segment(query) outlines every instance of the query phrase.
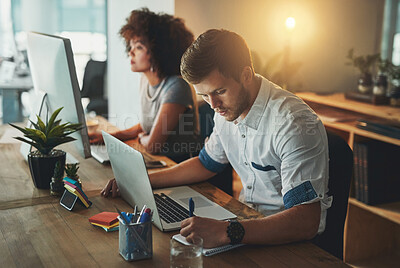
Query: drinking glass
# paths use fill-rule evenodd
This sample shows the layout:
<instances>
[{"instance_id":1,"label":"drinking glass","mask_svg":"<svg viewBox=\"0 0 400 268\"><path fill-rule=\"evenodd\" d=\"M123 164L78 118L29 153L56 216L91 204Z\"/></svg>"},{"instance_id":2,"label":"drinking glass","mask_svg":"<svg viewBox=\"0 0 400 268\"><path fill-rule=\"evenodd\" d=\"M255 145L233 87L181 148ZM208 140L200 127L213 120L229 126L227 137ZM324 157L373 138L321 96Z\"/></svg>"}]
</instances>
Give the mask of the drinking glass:
<instances>
[{"instance_id":1,"label":"drinking glass","mask_svg":"<svg viewBox=\"0 0 400 268\"><path fill-rule=\"evenodd\" d=\"M170 268L201 268L203 267L202 257L203 243L203 239L200 237L195 237L193 243L188 245L183 244L173 239L170 240Z\"/></svg>"}]
</instances>

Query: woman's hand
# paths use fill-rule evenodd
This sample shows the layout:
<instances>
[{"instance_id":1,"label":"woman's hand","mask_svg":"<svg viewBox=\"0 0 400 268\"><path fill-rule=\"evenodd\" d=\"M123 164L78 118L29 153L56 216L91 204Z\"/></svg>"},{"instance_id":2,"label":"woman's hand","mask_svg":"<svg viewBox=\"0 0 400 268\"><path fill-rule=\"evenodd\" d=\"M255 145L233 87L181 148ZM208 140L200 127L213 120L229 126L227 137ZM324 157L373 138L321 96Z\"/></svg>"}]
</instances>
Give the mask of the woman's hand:
<instances>
[{"instance_id":1,"label":"woman's hand","mask_svg":"<svg viewBox=\"0 0 400 268\"><path fill-rule=\"evenodd\" d=\"M145 132L142 132L138 134L138 139L139 143L146 147L147 147L147 146L149 142L149 138L150 138L148 134L147 136Z\"/></svg>"},{"instance_id":2,"label":"woman's hand","mask_svg":"<svg viewBox=\"0 0 400 268\"><path fill-rule=\"evenodd\" d=\"M116 181L114 177L113 179L111 179L107 182L106 186L102 189L101 193L100 193L102 197L108 197L110 194L111 193L113 198L121 195L120 194Z\"/></svg>"},{"instance_id":3,"label":"woman's hand","mask_svg":"<svg viewBox=\"0 0 400 268\"><path fill-rule=\"evenodd\" d=\"M104 144L103 136L102 136L101 132L90 132L89 134L88 132L89 140L90 144Z\"/></svg>"}]
</instances>

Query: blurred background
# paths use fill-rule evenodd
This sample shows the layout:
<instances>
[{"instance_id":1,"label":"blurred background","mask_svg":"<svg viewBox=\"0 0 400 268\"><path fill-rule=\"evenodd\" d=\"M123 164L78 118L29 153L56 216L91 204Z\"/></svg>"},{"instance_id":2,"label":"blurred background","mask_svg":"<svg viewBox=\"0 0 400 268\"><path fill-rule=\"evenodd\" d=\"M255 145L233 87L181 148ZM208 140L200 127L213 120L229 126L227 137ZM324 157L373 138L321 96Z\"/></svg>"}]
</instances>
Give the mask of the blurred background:
<instances>
[{"instance_id":1,"label":"blurred background","mask_svg":"<svg viewBox=\"0 0 400 268\"><path fill-rule=\"evenodd\" d=\"M104 97L107 101L107 116L110 122L121 128L126 128L137 122L139 109L138 94L139 75L131 72L122 40L117 33L132 9L147 7L154 12L163 12L183 18L196 37L209 28L224 28L237 32L245 38L252 52L256 71L288 90L295 92L306 91L324 93L349 91L357 87L358 70L345 65L347 53L352 47L358 55L381 53L382 57L392 60L396 65L400 65L400 39L397 34L400 30L400 22L397 18L399 7L399 0L285 0L281 1L261 0L124 0L0 0L0 81L10 80L9 70L13 69L14 76L29 77L29 66L26 55L26 32L31 31L63 36L71 39L74 54L78 80L82 88L86 65L90 59L106 63L104 83ZM23 116L29 115L29 91L21 94ZM86 97L83 101L85 108L89 101Z\"/></svg>"}]
</instances>

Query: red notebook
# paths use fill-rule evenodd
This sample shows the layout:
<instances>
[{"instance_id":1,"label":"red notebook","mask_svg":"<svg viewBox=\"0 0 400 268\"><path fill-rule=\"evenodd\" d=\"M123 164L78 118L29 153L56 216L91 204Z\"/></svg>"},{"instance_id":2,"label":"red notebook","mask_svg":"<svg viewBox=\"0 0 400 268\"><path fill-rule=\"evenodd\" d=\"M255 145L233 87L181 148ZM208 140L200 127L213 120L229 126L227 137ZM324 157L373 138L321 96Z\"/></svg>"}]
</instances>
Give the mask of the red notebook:
<instances>
[{"instance_id":1,"label":"red notebook","mask_svg":"<svg viewBox=\"0 0 400 268\"><path fill-rule=\"evenodd\" d=\"M117 222L118 220L118 218L117 218L119 214L115 212L102 212L100 213L95 215L89 218L89 222L91 222L107 226L109 226Z\"/></svg>"}]
</instances>

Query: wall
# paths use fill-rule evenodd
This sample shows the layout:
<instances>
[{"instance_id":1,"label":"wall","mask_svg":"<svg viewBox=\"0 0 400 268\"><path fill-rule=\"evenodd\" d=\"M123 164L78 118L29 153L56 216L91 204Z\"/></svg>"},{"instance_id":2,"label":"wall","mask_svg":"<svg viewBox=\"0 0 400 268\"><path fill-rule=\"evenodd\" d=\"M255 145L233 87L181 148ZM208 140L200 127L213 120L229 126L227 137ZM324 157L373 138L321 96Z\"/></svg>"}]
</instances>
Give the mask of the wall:
<instances>
[{"instance_id":1,"label":"wall","mask_svg":"<svg viewBox=\"0 0 400 268\"><path fill-rule=\"evenodd\" d=\"M184 19L186 23L196 36L210 28L225 28L237 32L247 40L249 47L260 55L264 65L273 62L273 57L286 52L285 47L289 49L289 63L299 63L300 67L289 82L289 90L300 91L315 91L319 92L344 91L355 88L358 73L356 69L345 65L347 52L351 48L355 49L356 54L370 54L379 52L381 36L384 1L380 0L290 0L284 1L262 0L201 0L175 0L175 15ZM296 18L296 27L290 34L284 26L284 20L290 16ZM281 60L273 68L280 69Z\"/></svg>"},{"instance_id":2,"label":"wall","mask_svg":"<svg viewBox=\"0 0 400 268\"><path fill-rule=\"evenodd\" d=\"M32 1L26 0L22 0L21 5L22 13L20 18L21 22L22 29L25 31L38 31L44 33L54 34L58 29L58 20L59 14L57 13L56 2L51 0L38 0Z\"/></svg>"},{"instance_id":3,"label":"wall","mask_svg":"<svg viewBox=\"0 0 400 268\"><path fill-rule=\"evenodd\" d=\"M150 1L142 0L109 0L107 9L108 15L107 21L108 33L107 37L108 41L107 91L109 102L109 121L121 129L130 127L138 122L140 109L139 94L139 87L140 75L137 73L132 73L130 69L130 61L125 52L125 46L123 40L119 37L118 33L123 24L125 24L125 20L129 15L131 10L146 7L155 12L164 12L170 14L174 14L174 0L154 0Z\"/></svg>"}]
</instances>

